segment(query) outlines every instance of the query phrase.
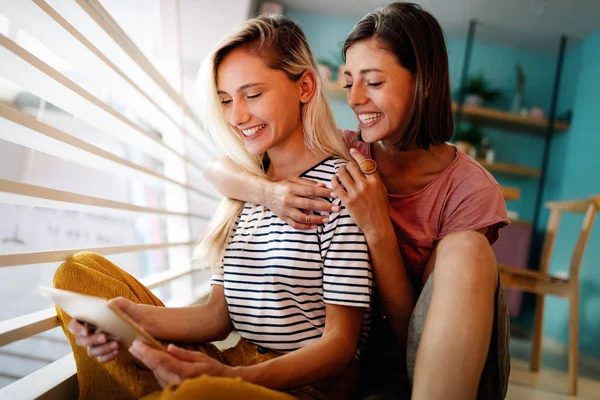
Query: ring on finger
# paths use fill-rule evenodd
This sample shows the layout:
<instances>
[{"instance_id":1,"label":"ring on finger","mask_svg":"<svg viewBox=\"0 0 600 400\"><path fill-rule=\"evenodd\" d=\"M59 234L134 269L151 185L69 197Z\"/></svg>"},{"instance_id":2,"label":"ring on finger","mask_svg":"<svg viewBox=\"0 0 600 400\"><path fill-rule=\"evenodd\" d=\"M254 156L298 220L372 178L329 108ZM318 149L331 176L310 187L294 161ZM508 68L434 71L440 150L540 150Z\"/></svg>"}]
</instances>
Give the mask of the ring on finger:
<instances>
[{"instance_id":1,"label":"ring on finger","mask_svg":"<svg viewBox=\"0 0 600 400\"><path fill-rule=\"evenodd\" d=\"M364 174L368 175L372 174L377 171L377 166L376 162L372 159L365 159L360 162L359 167Z\"/></svg>"},{"instance_id":2,"label":"ring on finger","mask_svg":"<svg viewBox=\"0 0 600 400\"><path fill-rule=\"evenodd\" d=\"M310 224L310 216L307 214L306 213L305 219L305 223L306 225Z\"/></svg>"}]
</instances>

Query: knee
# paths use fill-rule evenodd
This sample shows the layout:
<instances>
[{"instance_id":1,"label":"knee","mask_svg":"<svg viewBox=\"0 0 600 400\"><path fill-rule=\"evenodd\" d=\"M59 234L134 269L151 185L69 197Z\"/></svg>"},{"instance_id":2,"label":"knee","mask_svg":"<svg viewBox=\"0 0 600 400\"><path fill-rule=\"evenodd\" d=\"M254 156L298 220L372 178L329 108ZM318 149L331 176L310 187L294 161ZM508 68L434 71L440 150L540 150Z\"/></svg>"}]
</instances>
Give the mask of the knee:
<instances>
[{"instance_id":1,"label":"knee","mask_svg":"<svg viewBox=\"0 0 600 400\"><path fill-rule=\"evenodd\" d=\"M70 290L71 284L80 280L82 272L86 270L97 270L99 266L103 264L104 257L96 253L90 252L79 252L70 257L59 266L55 272L53 279L53 284L55 288Z\"/></svg>"},{"instance_id":2,"label":"knee","mask_svg":"<svg viewBox=\"0 0 600 400\"><path fill-rule=\"evenodd\" d=\"M497 282L497 264L493 250L487 238L483 234L473 231L451 233L439 242L437 249L435 273L437 275L451 274L460 276L464 283L471 284L479 286L483 283L492 282L494 290Z\"/></svg>"}]
</instances>

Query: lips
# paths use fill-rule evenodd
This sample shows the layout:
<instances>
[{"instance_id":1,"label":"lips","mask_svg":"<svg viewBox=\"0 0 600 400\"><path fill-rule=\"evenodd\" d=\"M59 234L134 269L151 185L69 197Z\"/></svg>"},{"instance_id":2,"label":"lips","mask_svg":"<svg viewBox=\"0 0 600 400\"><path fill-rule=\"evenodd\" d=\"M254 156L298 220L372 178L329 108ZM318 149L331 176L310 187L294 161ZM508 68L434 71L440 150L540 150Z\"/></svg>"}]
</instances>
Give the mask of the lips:
<instances>
[{"instance_id":1,"label":"lips","mask_svg":"<svg viewBox=\"0 0 600 400\"><path fill-rule=\"evenodd\" d=\"M361 123L365 124L369 124L375 121L383 115L382 113L362 113L357 115Z\"/></svg>"},{"instance_id":2,"label":"lips","mask_svg":"<svg viewBox=\"0 0 600 400\"><path fill-rule=\"evenodd\" d=\"M258 125L251 128L245 129L240 129L240 130L244 136L249 137L255 136L258 133L263 130L266 126L266 124L260 124L262 125Z\"/></svg>"}]
</instances>

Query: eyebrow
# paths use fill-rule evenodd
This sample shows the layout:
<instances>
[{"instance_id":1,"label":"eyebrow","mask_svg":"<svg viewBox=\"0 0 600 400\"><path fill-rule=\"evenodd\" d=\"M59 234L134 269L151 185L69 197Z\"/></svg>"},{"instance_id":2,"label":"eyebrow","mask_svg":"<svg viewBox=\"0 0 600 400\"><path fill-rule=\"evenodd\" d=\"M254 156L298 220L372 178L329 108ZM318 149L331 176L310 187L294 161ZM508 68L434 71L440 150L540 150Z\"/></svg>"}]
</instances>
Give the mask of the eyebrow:
<instances>
[{"instance_id":1,"label":"eyebrow","mask_svg":"<svg viewBox=\"0 0 600 400\"><path fill-rule=\"evenodd\" d=\"M363 75L370 72L383 72L382 70L375 68L367 68L369 69L364 69L360 70L360 74ZM344 71L344 75L352 76L351 75L351 74L348 70Z\"/></svg>"},{"instance_id":2,"label":"eyebrow","mask_svg":"<svg viewBox=\"0 0 600 400\"><path fill-rule=\"evenodd\" d=\"M263 85L263 83L249 83L242 86L237 89L237 92L241 92L248 89L258 86ZM222 94L229 94L226 92L221 90L217 90L217 94L221 95Z\"/></svg>"}]
</instances>

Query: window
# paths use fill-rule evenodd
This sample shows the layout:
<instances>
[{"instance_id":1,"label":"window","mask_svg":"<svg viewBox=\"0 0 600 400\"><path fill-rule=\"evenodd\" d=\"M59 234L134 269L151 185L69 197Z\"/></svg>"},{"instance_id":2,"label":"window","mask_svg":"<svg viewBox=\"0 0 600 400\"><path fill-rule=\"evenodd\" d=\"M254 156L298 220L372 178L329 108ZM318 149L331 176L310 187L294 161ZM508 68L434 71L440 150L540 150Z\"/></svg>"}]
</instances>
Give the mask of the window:
<instances>
[{"instance_id":1,"label":"window","mask_svg":"<svg viewBox=\"0 0 600 400\"><path fill-rule=\"evenodd\" d=\"M51 285L53 273L63 260L83 248L100 253L152 287L160 298L170 304L184 304L208 292L209 271L191 263L191 254L196 242L202 235L220 197L203 178L202 169L217 154L208 135L204 133L193 110L182 97L179 35L177 1L141 1L55 0L36 0L29 2L2 1L0 9L0 188L0 300L4 305L0 312L0 387L7 385L70 353L68 343L56 324L51 303L38 293L38 285ZM143 8L150 19L131 18L131 5ZM157 24L159 28L144 37L149 27ZM14 327L29 326L28 330Z\"/></svg>"}]
</instances>

